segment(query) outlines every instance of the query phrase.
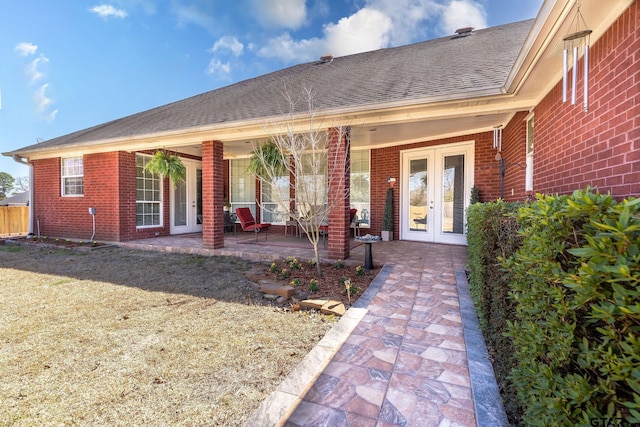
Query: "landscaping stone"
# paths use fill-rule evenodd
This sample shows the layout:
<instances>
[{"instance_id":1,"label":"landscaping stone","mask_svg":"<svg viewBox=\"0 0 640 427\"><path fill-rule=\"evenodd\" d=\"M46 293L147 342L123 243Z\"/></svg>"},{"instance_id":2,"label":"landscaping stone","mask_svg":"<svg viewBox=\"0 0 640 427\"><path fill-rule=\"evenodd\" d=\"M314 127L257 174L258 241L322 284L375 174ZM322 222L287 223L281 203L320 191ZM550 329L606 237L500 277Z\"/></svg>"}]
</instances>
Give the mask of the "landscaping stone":
<instances>
[{"instance_id":1,"label":"landscaping stone","mask_svg":"<svg viewBox=\"0 0 640 427\"><path fill-rule=\"evenodd\" d=\"M346 313L346 309L342 302L333 300L329 300L320 309L323 314L332 314L342 316Z\"/></svg>"},{"instance_id":2,"label":"landscaping stone","mask_svg":"<svg viewBox=\"0 0 640 427\"><path fill-rule=\"evenodd\" d=\"M259 291L266 294L272 294L283 297L287 299L291 298L295 294L295 289L289 285L283 286L265 279L260 279L258 283L259 283L260 287Z\"/></svg>"},{"instance_id":3,"label":"landscaping stone","mask_svg":"<svg viewBox=\"0 0 640 427\"><path fill-rule=\"evenodd\" d=\"M320 309L329 301L325 299L310 299L308 300L304 300L300 302L301 307L315 309Z\"/></svg>"}]
</instances>

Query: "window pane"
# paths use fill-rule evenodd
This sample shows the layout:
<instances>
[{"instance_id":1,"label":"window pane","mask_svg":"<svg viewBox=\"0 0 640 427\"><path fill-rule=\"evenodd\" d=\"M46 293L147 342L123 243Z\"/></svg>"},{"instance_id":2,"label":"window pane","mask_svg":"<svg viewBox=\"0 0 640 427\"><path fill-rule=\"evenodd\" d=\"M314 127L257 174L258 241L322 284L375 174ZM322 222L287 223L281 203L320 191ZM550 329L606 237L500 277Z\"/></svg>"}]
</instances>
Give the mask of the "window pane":
<instances>
[{"instance_id":1,"label":"window pane","mask_svg":"<svg viewBox=\"0 0 640 427\"><path fill-rule=\"evenodd\" d=\"M429 197L428 190L428 171L427 167L428 163L427 158L410 160L409 189L410 204L409 205L409 222L411 231L427 232L427 223L428 201Z\"/></svg>"},{"instance_id":2,"label":"window pane","mask_svg":"<svg viewBox=\"0 0 640 427\"><path fill-rule=\"evenodd\" d=\"M263 213L263 221L279 224L284 224L289 218L289 192L290 188L289 183L289 175L278 177L275 183L263 183L261 187L262 189L262 200L264 204Z\"/></svg>"},{"instance_id":3,"label":"window pane","mask_svg":"<svg viewBox=\"0 0 640 427\"><path fill-rule=\"evenodd\" d=\"M161 225L161 180L159 176L150 173L143 168L151 157L138 155L136 158L136 203L136 225L140 227L145 226L157 226Z\"/></svg>"},{"instance_id":4,"label":"window pane","mask_svg":"<svg viewBox=\"0 0 640 427\"><path fill-rule=\"evenodd\" d=\"M464 155L455 155L453 156L445 156L444 163L442 189L443 199L442 203L443 207L442 212L442 232L447 233L464 234Z\"/></svg>"},{"instance_id":5,"label":"window pane","mask_svg":"<svg viewBox=\"0 0 640 427\"><path fill-rule=\"evenodd\" d=\"M230 201L233 211L239 207L249 207L255 218L255 203L256 199L255 188L255 177L248 172L247 168L250 160L248 159L230 159Z\"/></svg>"},{"instance_id":6,"label":"window pane","mask_svg":"<svg viewBox=\"0 0 640 427\"><path fill-rule=\"evenodd\" d=\"M365 227L369 225L370 200L370 154L369 150L355 150L351 152L350 197L351 207L357 209L356 217L355 219L361 221L360 225Z\"/></svg>"},{"instance_id":7,"label":"window pane","mask_svg":"<svg viewBox=\"0 0 640 427\"><path fill-rule=\"evenodd\" d=\"M71 158L62 158L61 161L62 189L62 196L74 196L83 195L83 157L73 157Z\"/></svg>"},{"instance_id":8,"label":"window pane","mask_svg":"<svg viewBox=\"0 0 640 427\"><path fill-rule=\"evenodd\" d=\"M319 153L317 154L306 154L301 156L302 169L302 173L297 175L296 188L296 208L298 212L308 212L313 209L321 209L326 208L327 200L327 190L328 186L327 177L327 158L326 153Z\"/></svg>"}]
</instances>

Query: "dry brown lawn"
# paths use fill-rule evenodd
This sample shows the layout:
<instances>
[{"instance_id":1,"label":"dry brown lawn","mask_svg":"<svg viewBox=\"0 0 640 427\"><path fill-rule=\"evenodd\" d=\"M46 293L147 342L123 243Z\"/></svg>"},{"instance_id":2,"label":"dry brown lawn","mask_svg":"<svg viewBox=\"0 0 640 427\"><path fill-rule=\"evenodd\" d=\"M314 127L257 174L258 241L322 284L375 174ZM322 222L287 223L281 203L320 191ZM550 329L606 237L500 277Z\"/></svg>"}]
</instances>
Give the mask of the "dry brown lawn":
<instances>
[{"instance_id":1,"label":"dry brown lawn","mask_svg":"<svg viewBox=\"0 0 640 427\"><path fill-rule=\"evenodd\" d=\"M257 295L243 274L252 264L232 257L205 257L130 251L114 248L95 250L89 253L66 250L0 245L0 424L14 426L57 425L240 425L278 385L332 325L332 320L312 313L290 313L268 305Z\"/></svg>"}]
</instances>

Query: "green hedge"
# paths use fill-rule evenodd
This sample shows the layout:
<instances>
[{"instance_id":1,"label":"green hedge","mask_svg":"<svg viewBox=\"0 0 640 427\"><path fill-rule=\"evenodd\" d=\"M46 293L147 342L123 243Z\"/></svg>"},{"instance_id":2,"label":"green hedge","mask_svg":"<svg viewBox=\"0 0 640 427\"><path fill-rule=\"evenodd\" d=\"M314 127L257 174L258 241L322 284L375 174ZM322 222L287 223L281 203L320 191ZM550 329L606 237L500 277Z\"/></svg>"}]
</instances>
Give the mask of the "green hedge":
<instances>
[{"instance_id":1,"label":"green hedge","mask_svg":"<svg viewBox=\"0 0 640 427\"><path fill-rule=\"evenodd\" d=\"M629 425L640 421L640 198L616 202L612 197L595 193L587 189L568 196L539 196L534 203L520 207L517 218L521 243L497 223L511 223L511 206L498 202L469 208L469 257L470 281L489 343L496 351L494 367L502 388L503 398L514 423L530 426L583 425ZM507 252L520 245L512 256Z\"/></svg>"},{"instance_id":2,"label":"green hedge","mask_svg":"<svg viewBox=\"0 0 640 427\"><path fill-rule=\"evenodd\" d=\"M513 357L514 349L511 339L507 338L504 334L507 329L507 321L514 319L515 306L508 297L510 276L499 260L511 256L520 245L522 240L519 234L516 214L521 204L498 202L472 204L467 211L467 229L469 281L470 291L479 317L480 323L492 357L494 370L509 418L516 421L521 410L516 399L516 391L507 378L515 364Z\"/></svg>"},{"instance_id":3,"label":"green hedge","mask_svg":"<svg viewBox=\"0 0 640 427\"><path fill-rule=\"evenodd\" d=\"M523 409L524 425L595 425L606 418L623 423L640 423L640 199L616 202L612 197L591 192L587 189L568 196L539 196L536 202L520 210L519 217L524 238L522 247L503 264L511 273L511 297L516 307L514 320L510 323L506 334L513 342L517 364L510 376Z\"/></svg>"}]
</instances>

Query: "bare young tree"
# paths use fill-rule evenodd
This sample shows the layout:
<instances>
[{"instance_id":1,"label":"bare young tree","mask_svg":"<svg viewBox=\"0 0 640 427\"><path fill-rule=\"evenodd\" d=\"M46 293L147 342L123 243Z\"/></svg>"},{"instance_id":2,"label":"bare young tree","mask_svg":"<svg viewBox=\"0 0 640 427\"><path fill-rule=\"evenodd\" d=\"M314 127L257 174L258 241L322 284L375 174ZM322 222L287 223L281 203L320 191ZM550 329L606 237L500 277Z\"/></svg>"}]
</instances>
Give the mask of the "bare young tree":
<instances>
[{"instance_id":1,"label":"bare young tree","mask_svg":"<svg viewBox=\"0 0 640 427\"><path fill-rule=\"evenodd\" d=\"M15 181L13 191L14 194L21 193L29 191L29 177L26 176L23 176L15 178Z\"/></svg>"},{"instance_id":2,"label":"bare young tree","mask_svg":"<svg viewBox=\"0 0 640 427\"><path fill-rule=\"evenodd\" d=\"M341 202L350 196L347 189L345 194L331 194L327 189L331 187L344 188L344 181L349 173L328 175L328 171L334 166L340 165L339 153L345 151L337 149L329 150L329 144L345 144L345 138L348 134L348 127L341 123L332 123L328 125L320 120L316 120L315 93L311 88L303 88L301 97L294 97L290 91L285 91L285 98L289 109L281 118L265 123L265 129L270 136L269 142L253 146L251 171L262 181L262 185L276 188L283 182L283 178L292 178L289 182L289 186L295 196L295 201L291 203L287 197L279 197L278 192L273 192L268 204L263 199L259 203L261 208L269 212L288 215L291 220L295 220L313 246L318 275L322 274L318 247L328 224L329 212ZM336 133L330 141L327 131L330 127ZM300 103L306 104L303 109Z\"/></svg>"}]
</instances>

